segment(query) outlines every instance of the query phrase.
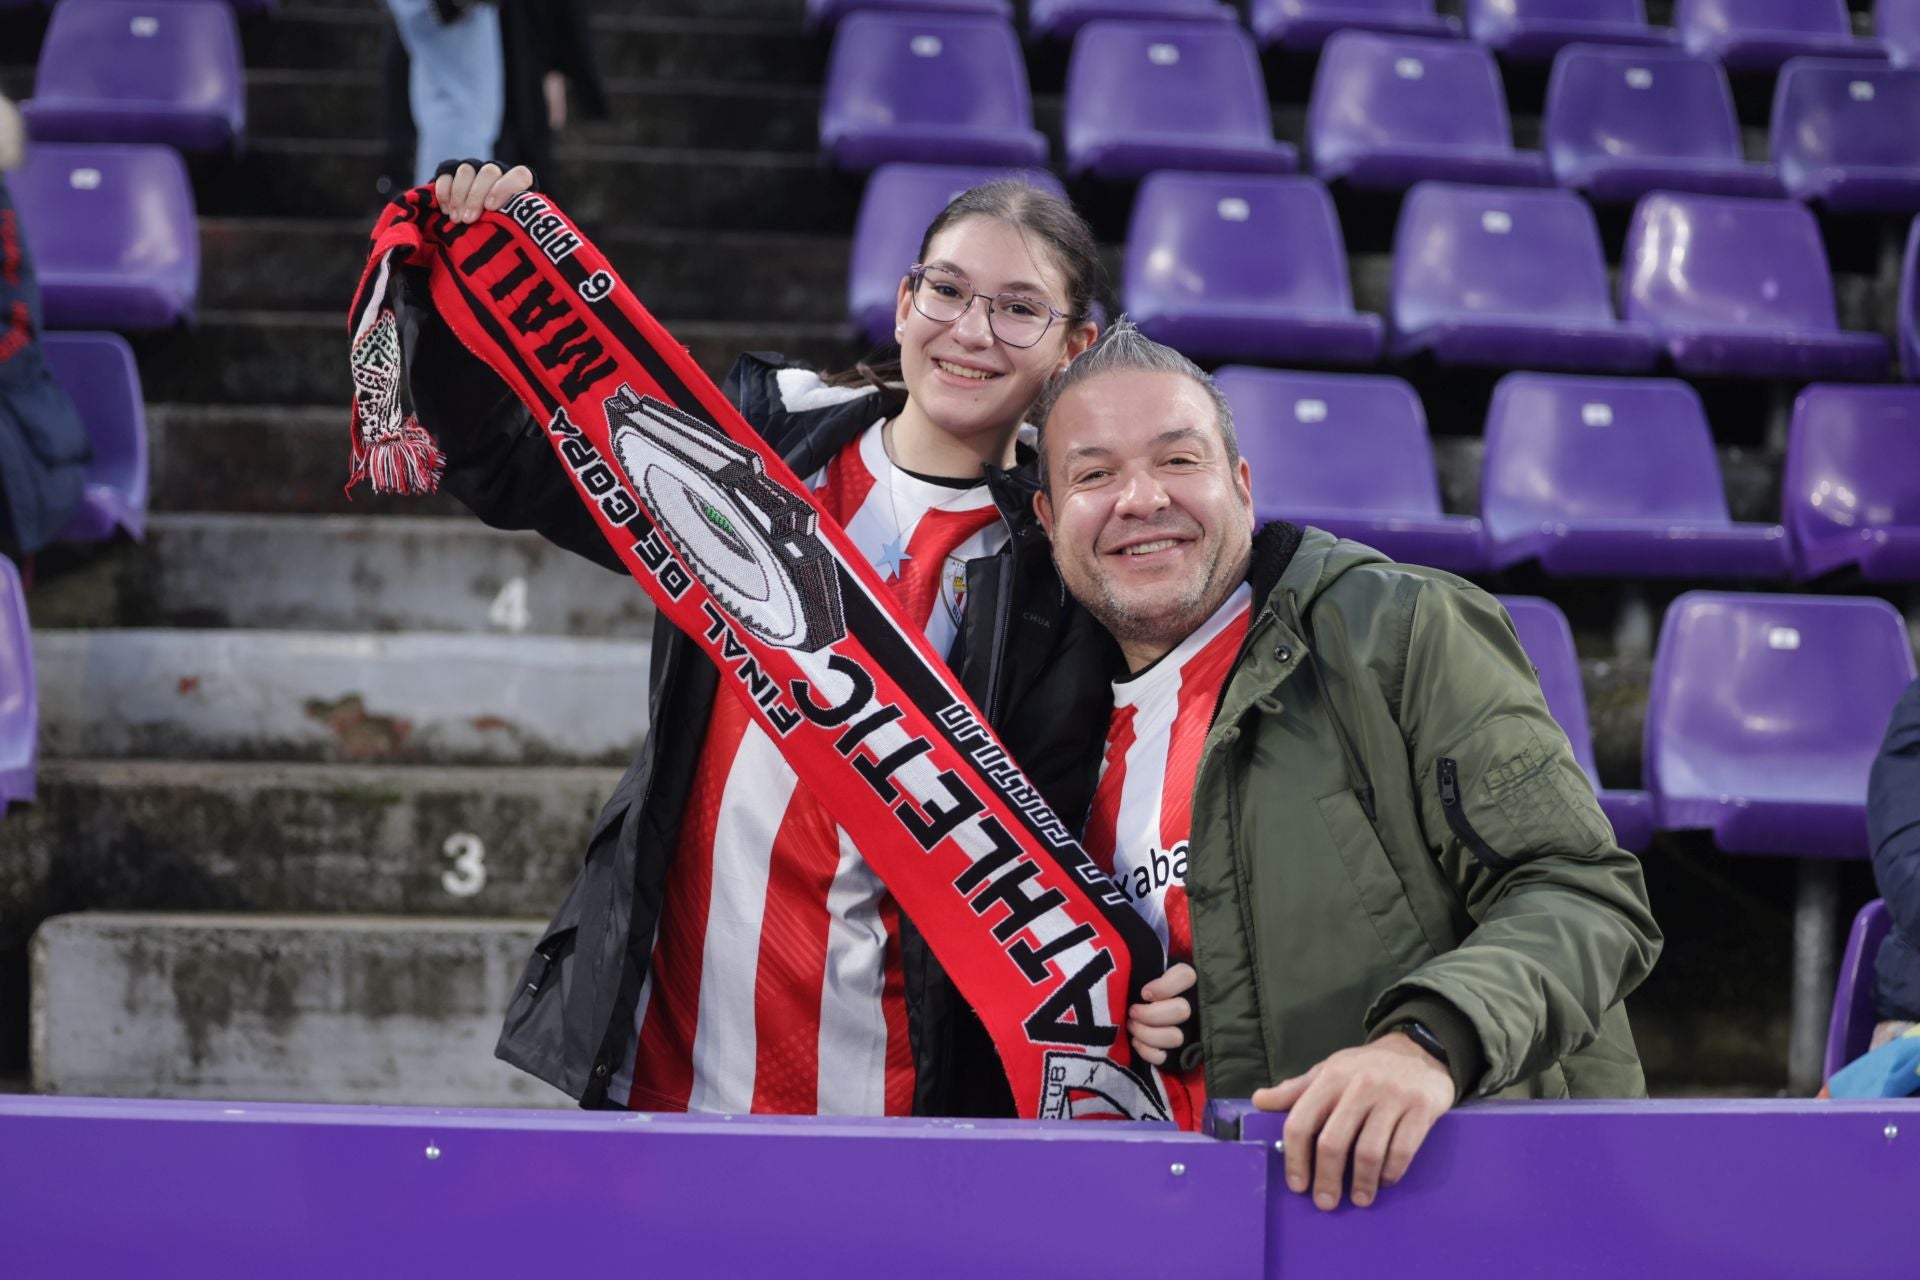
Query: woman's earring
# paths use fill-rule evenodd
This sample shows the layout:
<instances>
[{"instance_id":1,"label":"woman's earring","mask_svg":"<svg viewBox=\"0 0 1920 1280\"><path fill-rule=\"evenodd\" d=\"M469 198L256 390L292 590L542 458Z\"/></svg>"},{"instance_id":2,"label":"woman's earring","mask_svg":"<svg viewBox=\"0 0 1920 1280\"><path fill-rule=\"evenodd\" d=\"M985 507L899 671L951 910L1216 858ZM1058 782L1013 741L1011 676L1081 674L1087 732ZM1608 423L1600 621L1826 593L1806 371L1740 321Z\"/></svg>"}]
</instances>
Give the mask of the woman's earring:
<instances>
[{"instance_id":1,"label":"woman's earring","mask_svg":"<svg viewBox=\"0 0 1920 1280\"><path fill-rule=\"evenodd\" d=\"M897 324L894 331L894 335L897 340L904 336L904 326Z\"/></svg>"}]
</instances>

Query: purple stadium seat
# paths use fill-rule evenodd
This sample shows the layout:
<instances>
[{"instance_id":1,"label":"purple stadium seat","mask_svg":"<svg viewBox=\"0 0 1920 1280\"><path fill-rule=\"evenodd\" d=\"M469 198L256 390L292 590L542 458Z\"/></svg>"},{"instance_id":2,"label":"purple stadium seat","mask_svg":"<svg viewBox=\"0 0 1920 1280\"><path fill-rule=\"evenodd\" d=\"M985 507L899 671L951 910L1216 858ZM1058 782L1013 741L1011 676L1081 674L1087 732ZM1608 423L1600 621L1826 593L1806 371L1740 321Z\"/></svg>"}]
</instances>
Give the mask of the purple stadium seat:
<instances>
[{"instance_id":1,"label":"purple stadium seat","mask_svg":"<svg viewBox=\"0 0 1920 1280\"><path fill-rule=\"evenodd\" d=\"M864 340L877 345L892 342L898 286L917 257L926 227L953 198L972 187L997 178L1016 177L1063 197L1065 193L1057 178L1045 170L1010 170L990 167L904 164L881 165L868 179L855 227L849 278L849 314Z\"/></svg>"},{"instance_id":2,"label":"purple stadium seat","mask_svg":"<svg viewBox=\"0 0 1920 1280\"><path fill-rule=\"evenodd\" d=\"M1126 180L1167 168L1231 172L1289 173L1298 166L1294 147L1274 140L1265 82L1253 41L1235 25L1189 23L1127 23L1100 21L1083 26L1074 41L1067 71L1064 120L1066 162L1069 175Z\"/></svg>"},{"instance_id":3,"label":"purple stadium seat","mask_svg":"<svg viewBox=\"0 0 1920 1280\"><path fill-rule=\"evenodd\" d=\"M1891 61L1899 67L1920 65L1920 0L1875 0L1875 14L1876 34L1886 47Z\"/></svg>"},{"instance_id":4,"label":"purple stadium seat","mask_svg":"<svg viewBox=\"0 0 1920 1280\"><path fill-rule=\"evenodd\" d=\"M1320 363L1371 363L1380 357L1383 329L1381 318L1353 310L1345 250L1333 204L1324 186L1312 178L1257 175L1206 175L1164 171L1150 175L1139 187L1128 234L1124 300L1126 310L1146 334L1199 360L1242 359Z\"/></svg>"},{"instance_id":5,"label":"purple stadium seat","mask_svg":"<svg viewBox=\"0 0 1920 1280\"><path fill-rule=\"evenodd\" d=\"M1160 20L1237 22L1237 14L1233 6L1213 0L1031 0L1029 7L1029 33L1035 39L1068 39L1089 21L1110 19L1125 20Z\"/></svg>"},{"instance_id":6,"label":"purple stadium seat","mask_svg":"<svg viewBox=\"0 0 1920 1280\"><path fill-rule=\"evenodd\" d=\"M920 13L951 13L979 15L1010 22L1013 15L1010 0L807 0L806 11L807 26L815 28L831 27L850 14L863 11Z\"/></svg>"},{"instance_id":7,"label":"purple stadium seat","mask_svg":"<svg viewBox=\"0 0 1920 1280\"><path fill-rule=\"evenodd\" d=\"M1646 772L1661 830L1708 829L1723 852L1860 859L1868 856L1865 804L1869 766L1877 753L1894 703L1915 674L1912 645L1899 611L1878 599L1694 592L1679 596L1666 613L1655 657L1644 739Z\"/></svg>"},{"instance_id":8,"label":"purple stadium seat","mask_svg":"<svg viewBox=\"0 0 1920 1280\"><path fill-rule=\"evenodd\" d=\"M1553 62L1543 119L1543 145L1556 180L1601 201L1628 201L1656 189L1748 196L1779 196L1782 190L1773 168L1745 162L1733 96L1724 70L1714 61L1675 50L1615 48L1581 44L1563 49Z\"/></svg>"},{"instance_id":9,"label":"purple stadium seat","mask_svg":"<svg viewBox=\"0 0 1920 1280\"><path fill-rule=\"evenodd\" d=\"M1549 185L1550 179L1541 155L1514 151L1502 80L1492 56L1484 47L1472 42L1395 37L1363 32L1341 32L1327 41L1315 77L1307 119L1308 146L1314 171L1328 182L1343 180L1359 187L1398 189L1427 178L1507 185Z\"/></svg>"},{"instance_id":10,"label":"purple stadium seat","mask_svg":"<svg viewBox=\"0 0 1920 1280\"><path fill-rule=\"evenodd\" d=\"M1230 366L1217 371L1217 383L1232 405L1241 453L1250 461L1256 514L1261 521L1280 519L1313 526L1365 543L1398 560L1470 574L1484 566L1479 520L1443 514L1423 408L1413 390L1400 379L1383 376L1303 373Z\"/></svg>"},{"instance_id":11,"label":"purple stadium seat","mask_svg":"<svg viewBox=\"0 0 1920 1280\"><path fill-rule=\"evenodd\" d=\"M1652 28L1647 23L1643 0L1467 0L1467 18L1470 37L1510 58L1524 61L1548 61L1565 45L1580 42L1641 46L1667 46L1675 43L1675 33L1667 28Z\"/></svg>"},{"instance_id":12,"label":"purple stadium seat","mask_svg":"<svg viewBox=\"0 0 1920 1280\"><path fill-rule=\"evenodd\" d=\"M1689 51L1716 58L1732 69L1772 70L1796 55L1884 58L1886 50L1880 41L1854 37L1846 0L1676 0L1673 23Z\"/></svg>"},{"instance_id":13,"label":"purple stadium seat","mask_svg":"<svg viewBox=\"0 0 1920 1280\"><path fill-rule=\"evenodd\" d=\"M276 0L227 0L237 13L245 14L254 13L269 13L277 7ZM178 3L192 3L196 0L156 0L157 3L168 6Z\"/></svg>"},{"instance_id":14,"label":"purple stadium seat","mask_svg":"<svg viewBox=\"0 0 1920 1280\"><path fill-rule=\"evenodd\" d=\"M195 205L184 163L174 149L158 145L48 144L31 147L25 165L9 178L10 191L33 244L47 328L151 329L168 327L192 316L199 278L199 247Z\"/></svg>"},{"instance_id":15,"label":"purple stadium seat","mask_svg":"<svg viewBox=\"0 0 1920 1280\"><path fill-rule=\"evenodd\" d=\"M1500 596L1521 643L1536 670L1548 709L1567 735L1576 760L1589 778L1620 845L1633 852L1644 852L1650 844L1653 830L1652 799L1646 791L1601 788L1595 762L1585 694L1572 632L1562 611L1548 600L1534 597Z\"/></svg>"},{"instance_id":16,"label":"purple stadium seat","mask_svg":"<svg viewBox=\"0 0 1920 1280\"><path fill-rule=\"evenodd\" d=\"M1415 36L1452 36L1460 33L1456 20L1436 14L1434 0L1250 0L1249 24L1261 47L1276 45L1298 50L1318 49L1332 34L1349 28Z\"/></svg>"},{"instance_id":17,"label":"purple stadium seat","mask_svg":"<svg viewBox=\"0 0 1920 1280\"><path fill-rule=\"evenodd\" d=\"M38 753L38 711L30 626L20 578L12 561L0 556L0 815L12 803L32 801L35 797Z\"/></svg>"},{"instance_id":18,"label":"purple stadium seat","mask_svg":"<svg viewBox=\"0 0 1920 1280\"><path fill-rule=\"evenodd\" d=\"M1910 212L1920 208L1920 69L1903 70L1851 60L1795 58L1785 65L1778 78L1770 130L1772 153L1789 194L1804 200L1818 200L1835 211Z\"/></svg>"},{"instance_id":19,"label":"purple stadium seat","mask_svg":"<svg viewBox=\"0 0 1920 1280\"><path fill-rule=\"evenodd\" d=\"M235 146L244 136L246 115L242 60L236 19L226 0L203 0L155 5L142 0L65 0L54 10L40 54L33 97L21 105L35 139L74 142L163 143L191 151L225 151Z\"/></svg>"},{"instance_id":20,"label":"purple stadium seat","mask_svg":"<svg viewBox=\"0 0 1920 1280\"><path fill-rule=\"evenodd\" d=\"M1910 229L1902 267L1898 303L1898 318L1899 352L1902 374L1909 380L1920 381L1920 217L1916 217Z\"/></svg>"},{"instance_id":21,"label":"purple stadium seat","mask_svg":"<svg viewBox=\"0 0 1920 1280\"><path fill-rule=\"evenodd\" d=\"M1835 989L1821 1079L1830 1079L1837 1071L1867 1052L1877 1020L1875 1009L1875 987L1878 951L1891 929L1891 915L1882 899L1874 899L1858 910L1850 930Z\"/></svg>"},{"instance_id":22,"label":"purple stadium seat","mask_svg":"<svg viewBox=\"0 0 1920 1280\"><path fill-rule=\"evenodd\" d=\"M1533 559L1549 574L1565 576L1780 578L1788 571L1788 543L1780 525L1734 524L1730 518L1707 417L1697 394L1683 381L1660 379L1596 379L1517 373L1504 378L1495 390L1486 421L1481 503L1491 568L1504 569Z\"/></svg>"},{"instance_id":23,"label":"purple stadium seat","mask_svg":"<svg viewBox=\"0 0 1920 1280\"><path fill-rule=\"evenodd\" d=\"M1634 211L1622 263L1623 310L1627 320L1655 327L1676 367L1685 374L1782 378L1871 380L1885 375L1891 353L1887 340L1876 334L1843 332L1838 327L1832 283L1823 242L1812 214L1796 201L1728 198L1653 192L1642 199Z\"/></svg>"},{"instance_id":24,"label":"purple stadium seat","mask_svg":"<svg viewBox=\"0 0 1920 1280\"><path fill-rule=\"evenodd\" d=\"M1645 371L1658 360L1657 338L1649 327L1620 323L1614 318L1598 230L1592 211L1578 196L1566 191L1529 191L1423 182L1407 194L1396 230L1393 268L1390 355L1400 359L1426 350L1442 363L1623 372Z\"/></svg>"},{"instance_id":25,"label":"purple stadium seat","mask_svg":"<svg viewBox=\"0 0 1920 1280\"><path fill-rule=\"evenodd\" d=\"M861 13L846 16L836 30L830 55L820 126L821 149L842 169L865 170L893 160L962 164L1045 165L1047 154L1046 138L1033 128L1030 94L1021 49L1008 21L972 15Z\"/></svg>"},{"instance_id":26,"label":"purple stadium seat","mask_svg":"<svg viewBox=\"0 0 1920 1280\"><path fill-rule=\"evenodd\" d=\"M1920 582L1920 386L1866 387L1816 384L1805 389L1796 402L1787 448L1783 480L1783 508L1800 575L1809 579L1851 565L1870 581Z\"/></svg>"},{"instance_id":27,"label":"purple stadium seat","mask_svg":"<svg viewBox=\"0 0 1920 1280\"><path fill-rule=\"evenodd\" d=\"M139 375L132 349L116 334L49 332L42 335L41 348L54 377L72 401L85 428L93 453L80 506L60 536L69 541L103 541L123 530L136 541L143 537L148 495L147 429Z\"/></svg>"}]
</instances>

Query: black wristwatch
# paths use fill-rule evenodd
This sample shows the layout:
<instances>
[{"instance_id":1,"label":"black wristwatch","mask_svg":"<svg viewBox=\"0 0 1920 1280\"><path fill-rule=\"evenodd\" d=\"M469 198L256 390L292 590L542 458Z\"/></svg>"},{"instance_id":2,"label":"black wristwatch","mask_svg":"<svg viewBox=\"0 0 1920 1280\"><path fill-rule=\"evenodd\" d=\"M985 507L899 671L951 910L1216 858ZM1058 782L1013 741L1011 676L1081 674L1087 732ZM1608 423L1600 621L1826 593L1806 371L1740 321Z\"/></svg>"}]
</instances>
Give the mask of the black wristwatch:
<instances>
[{"instance_id":1,"label":"black wristwatch","mask_svg":"<svg viewBox=\"0 0 1920 1280\"><path fill-rule=\"evenodd\" d=\"M1443 1043L1425 1024L1416 1020L1407 1020L1396 1024L1392 1029L1404 1034L1420 1048L1434 1058L1444 1067L1450 1070L1451 1066L1448 1053Z\"/></svg>"}]
</instances>

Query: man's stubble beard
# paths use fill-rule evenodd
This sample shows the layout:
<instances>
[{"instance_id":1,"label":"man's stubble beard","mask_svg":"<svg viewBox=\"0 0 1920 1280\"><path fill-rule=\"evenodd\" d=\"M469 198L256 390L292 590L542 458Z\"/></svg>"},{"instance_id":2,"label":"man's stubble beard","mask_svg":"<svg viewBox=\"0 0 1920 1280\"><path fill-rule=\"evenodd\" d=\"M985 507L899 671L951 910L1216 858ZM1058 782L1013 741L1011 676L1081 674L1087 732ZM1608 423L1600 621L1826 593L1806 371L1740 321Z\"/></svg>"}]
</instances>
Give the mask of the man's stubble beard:
<instances>
[{"instance_id":1,"label":"man's stubble beard","mask_svg":"<svg viewBox=\"0 0 1920 1280\"><path fill-rule=\"evenodd\" d=\"M1120 642L1149 645L1171 650L1214 614L1238 584L1234 575L1221 576L1221 567L1228 550L1226 538L1217 539L1204 571L1193 578L1191 586L1163 610L1148 614L1129 608L1112 589L1110 579L1096 571L1092 576L1095 589L1090 598L1076 596L1082 606ZM1065 577L1056 558L1056 569Z\"/></svg>"}]
</instances>

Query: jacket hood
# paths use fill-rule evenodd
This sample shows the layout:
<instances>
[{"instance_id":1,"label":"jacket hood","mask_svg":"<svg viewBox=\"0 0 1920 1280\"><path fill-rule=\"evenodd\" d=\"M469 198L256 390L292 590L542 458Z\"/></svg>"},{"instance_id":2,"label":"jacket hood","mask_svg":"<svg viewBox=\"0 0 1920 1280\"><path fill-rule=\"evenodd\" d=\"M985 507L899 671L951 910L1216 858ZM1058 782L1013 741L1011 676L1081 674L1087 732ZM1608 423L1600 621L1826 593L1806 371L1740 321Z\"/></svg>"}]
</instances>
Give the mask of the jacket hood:
<instances>
[{"instance_id":1,"label":"jacket hood","mask_svg":"<svg viewBox=\"0 0 1920 1280\"><path fill-rule=\"evenodd\" d=\"M1348 571L1364 566L1394 563L1386 555L1364 544L1341 538L1319 528L1295 526L1279 520L1263 526L1255 535L1249 578L1255 597L1267 602L1284 616L1288 613L1285 597L1290 592L1303 612Z\"/></svg>"}]
</instances>

